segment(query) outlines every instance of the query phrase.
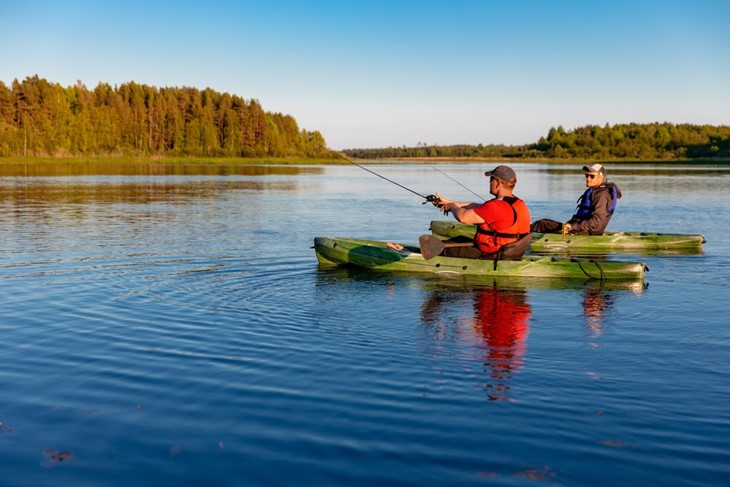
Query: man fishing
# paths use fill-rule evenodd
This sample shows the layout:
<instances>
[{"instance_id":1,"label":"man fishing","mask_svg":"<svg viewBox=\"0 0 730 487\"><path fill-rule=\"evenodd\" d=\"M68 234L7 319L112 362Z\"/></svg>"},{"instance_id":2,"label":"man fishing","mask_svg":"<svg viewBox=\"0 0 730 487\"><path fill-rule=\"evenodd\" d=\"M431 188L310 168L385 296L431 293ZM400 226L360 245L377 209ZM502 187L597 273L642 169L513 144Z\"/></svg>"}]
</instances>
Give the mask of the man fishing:
<instances>
[{"instance_id":1,"label":"man fishing","mask_svg":"<svg viewBox=\"0 0 730 487\"><path fill-rule=\"evenodd\" d=\"M606 171L603 165L596 163L582 168L585 174L587 188L578 201L578 205L575 213L570 220L564 223L549 219L541 219L532 223L530 230L536 233L564 233L586 235L601 235L607 226L614 212L618 200L622 195L620 190L615 183L606 181Z\"/></svg>"},{"instance_id":2,"label":"man fishing","mask_svg":"<svg viewBox=\"0 0 730 487\"><path fill-rule=\"evenodd\" d=\"M529 241L530 225L530 212L525 202L512 193L518 179L513 169L504 165L499 165L494 170L485 172L485 176L490 177L490 193L495 197L483 203L453 201L436 193L437 200L432 203L441 208L445 214L452 213L458 222L476 225L477 229L472 246L446 246L440 255L454 257L481 259L520 259ZM513 245L519 241L525 245ZM507 248L513 252L506 252Z\"/></svg>"}]
</instances>

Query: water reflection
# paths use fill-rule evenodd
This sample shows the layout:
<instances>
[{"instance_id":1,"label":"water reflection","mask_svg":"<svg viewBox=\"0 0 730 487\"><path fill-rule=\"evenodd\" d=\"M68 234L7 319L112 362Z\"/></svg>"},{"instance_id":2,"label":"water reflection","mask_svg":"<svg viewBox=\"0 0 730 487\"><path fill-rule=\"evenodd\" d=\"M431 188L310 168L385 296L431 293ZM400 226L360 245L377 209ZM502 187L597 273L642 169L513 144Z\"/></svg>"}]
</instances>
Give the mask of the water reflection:
<instances>
[{"instance_id":1,"label":"water reflection","mask_svg":"<svg viewBox=\"0 0 730 487\"><path fill-rule=\"evenodd\" d=\"M523 367L532 310L527 298L527 291L523 288L500 287L495 281L492 286L452 291L434 291L429 293L421 308L421 321L433 330L432 336L436 340L444 339L450 335L448 328L455 327L456 340L465 341L476 346L480 350L487 381L484 385L485 393L489 400L509 400L510 379ZM449 308L459 306L459 302L471 301L470 311L454 320L448 318Z\"/></svg>"},{"instance_id":2,"label":"water reflection","mask_svg":"<svg viewBox=\"0 0 730 487\"><path fill-rule=\"evenodd\" d=\"M255 176L280 175L321 174L325 171L323 166L274 165L252 164L248 165L230 164L207 164L185 163L165 164L120 162L113 159L106 162L66 162L62 161L45 163L0 163L0 177L50 177L83 176L228 176L232 175Z\"/></svg>"},{"instance_id":3,"label":"water reflection","mask_svg":"<svg viewBox=\"0 0 730 487\"><path fill-rule=\"evenodd\" d=\"M41 203L46 207L56 207L60 204L86 205L92 203L131 203L135 204L172 203L188 204L202 198L218 198L230 191L292 191L297 189L297 178L268 178L259 176L294 176L307 173L323 173L324 167L275 165L154 164L112 163L59 163L34 164L0 163L0 202L22 207L34 207ZM232 176L253 176L251 180Z\"/></svg>"},{"instance_id":4,"label":"water reflection","mask_svg":"<svg viewBox=\"0 0 730 487\"><path fill-rule=\"evenodd\" d=\"M611 286L589 287L583 290L583 296L581 304L586 327L585 336L590 340L596 339L603 335L605 328L604 322L612 315L617 300L621 295L625 295L628 291L634 296L640 296L649 286L645 283L632 282L634 283L617 283ZM598 347L598 343L594 341L591 345Z\"/></svg>"},{"instance_id":5,"label":"water reflection","mask_svg":"<svg viewBox=\"0 0 730 487\"><path fill-rule=\"evenodd\" d=\"M488 401L513 401L513 388L516 377L525 366L530 325L534 310L530 298L531 294L539 293L550 302L556 298L549 293L568 293L568 300L580 309L585 323L585 337L594 341L604 333L605 323L614 313L615 304L622 296L641 296L649 286L644 281L590 281L557 279L491 278L489 284L478 278L443 279L417 276L406 273L379 273L354 267L319 266L318 284L328 286L335 282L357 283L364 286L385 284L390 299L398 299L398 289L415 287L424 293L419 311L420 319L428 343L433 346L434 355L443 359L446 367L447 357L453 354L469 369L475 363L480 369L475 373Z\"/></svg>"},{"instance_id":6,"label":"water reflection","mask_svg":"<svg viewBox=\"0 0 730 487\"><path fill-rule=\"evenodd\" d=\"M214 179L216 180L172 181L168 180L120 181L37 180L30 183L26 180L12 180L0 181L0 203L9 203L23 208L36 206L40 203L47 207L56 207L61 204L85 205L95 203L131 203L136 204L169 203L189 204L202 198L217 198L229 191L290 191L296 189L296 183L291 181L247 181L227 179Z\"/></svg>"},{"instance_id":7,"label":"water reflection","mask_svg":"<svg viewBox=\"0 0 730 487\"><path fill-rule=\"evenodd\" d=\"M587 336L591 338L595 338L599 336L603 333L603 322L613 306L614 302L613 296L603 289L599 288L586 288L583 293L583 297L582 306L587 328Z\"/></svg>"},{"instance_id":8,"label":"water reflection","mask_svg":"<svg viewBox=\"0 0 730 487\"><path fill-rule=\"evenodd\" d=\"M640 295L647 288L644 282L621 282L585 283L560 280L522 280L506 279L494 281L491 286L441 286L428 292L421 309L421 320L438 349L448 343L465 344L479 350L479 356L475 358L482 364L482 378L485 395L491 401L512 401L511 388L515 377L524 366L529 331L533 308L528 299L529 291L535 289L574 290L576 296L582 296L581 304L589 338L596 338L603 333L604 322L610 315L618 294Z\"/></svg>"}]
</instances>

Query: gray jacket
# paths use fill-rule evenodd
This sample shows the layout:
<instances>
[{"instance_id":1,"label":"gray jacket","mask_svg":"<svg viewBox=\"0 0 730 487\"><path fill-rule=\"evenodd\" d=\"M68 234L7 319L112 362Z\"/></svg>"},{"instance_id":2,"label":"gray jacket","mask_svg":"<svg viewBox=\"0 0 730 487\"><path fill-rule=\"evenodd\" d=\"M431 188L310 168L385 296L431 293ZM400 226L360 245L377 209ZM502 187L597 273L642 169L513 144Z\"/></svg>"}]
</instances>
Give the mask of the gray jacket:
<instances>
[{"instance_id":1,"label":"gray jacket","mask_svg":"<svg viewBox=\"0 0 730 487\"><path fill-rule=\"evenodd\" d=\"M579 205L575 213L569 222L571 225L571 233L594 235L599 235L603 233L609 222L614 212L618 200L622 195L621 191L615 183L611 182L606 182L595 188L588 188L578 201Z\"/></svg>"}]
</instances>

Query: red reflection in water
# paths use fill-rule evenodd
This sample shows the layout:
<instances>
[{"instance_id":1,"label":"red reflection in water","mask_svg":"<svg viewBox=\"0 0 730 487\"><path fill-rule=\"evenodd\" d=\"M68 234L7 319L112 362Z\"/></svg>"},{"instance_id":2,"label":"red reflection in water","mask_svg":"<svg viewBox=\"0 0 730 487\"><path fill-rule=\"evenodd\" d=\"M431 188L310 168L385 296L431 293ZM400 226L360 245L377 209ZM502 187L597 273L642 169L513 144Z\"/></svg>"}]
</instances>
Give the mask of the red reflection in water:
<instances>
[{"instance_id":1,"label":"red reflection in water","mask_svg":"<svg viewBox=\"0 0 730 487\"><path fill-rule=\"evenodd\" d=\"M505 291L495 287L483 290L475 295L475 331L482 340L486 349L486 364L490 371L493 379L508 380L516 370L522 369L531 314L531 308L527 301L526 291L522 290L514 290Z\"/></svg>"},{"instance_id":2,"label":"red reflection in water","mask_svg":"<svg viewBox=\"0 0 730 487\"><path fill-rule=\"evenodd\" d=\"M470 290L433 292L421 308L423 322L431 327L434 339L438 342L446 340L466 341L483 352L479 354L487 379L484 387L488 400L508 400L509 382L523 366L530 319L532 311L528 301L525 289L511 288L502 289L496 285ZM464 299L471 300L471 310L467 316L463 314ZM458 312L459 316L450 316L453 312Z\"/></svg>"},{"instance_id":3,"label":"red reflection in water","mask_svg":"<svg viewBox=\"0 0 730 487\"><path fill-rule=\"evenodd\" d=\"M613 297L601 288L587 288L584 292L584 296L582 304L584 315L586 319L587 333L589 337L599 337L603 332L603 322L613 304Z\"/></svg>"}]
</instances>

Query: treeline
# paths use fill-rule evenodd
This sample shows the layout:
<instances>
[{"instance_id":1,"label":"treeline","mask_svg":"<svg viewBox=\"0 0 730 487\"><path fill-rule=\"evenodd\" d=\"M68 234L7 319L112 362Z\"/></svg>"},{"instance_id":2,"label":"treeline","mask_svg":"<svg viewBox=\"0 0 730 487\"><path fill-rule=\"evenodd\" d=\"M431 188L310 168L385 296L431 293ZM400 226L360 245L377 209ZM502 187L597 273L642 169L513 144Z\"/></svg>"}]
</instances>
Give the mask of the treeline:
<instances>
[{"instance_id":1,"label":"treeline","mask_svg":"<svg viewBox=\"0 0 730 487\"><path fill-rule=\"evenodd\" d=\"M122 155L232 157L337 157L327 147L323 136L317 131L300 130L293 116L266 112L255 98L247 101L239 96L217 92L209 88L202 90L185 87L158 88L132 82L113 87L101 82L92 91L81 83L66 88L35 76L20 81L14 80L9 87L0 80L0 156L24 157L93 156Z\"/></svg>"},{"instance_id":2,"label":"treeline","mask_svg":"<svg viewBox=\"0 0 730 487\"><path fill-rule=\"evenodd\" d=\"M495 145L476 145L433 146L422 144L412 147L373 149L349 149L342 152L351 157L367 159L392 158L514 158L535 159L548 158L594 160L669 160L692 159L730 159L730 126L720 126L664 123L636 124L590 125L567 131L561 126L550 129L546 137L541 137L537 143L517 146Z\"/></svg>"},{"instance_id":3,"label":"treeline","mask_svg":"<svg viewBox=\"0 0 730 487\"><path fill-rule=\"evenodd\" d=\"M394 158L493 158L520 157L527 150L527 146L487 145L461 145L443 146L420 144L414 147L393 147L373 149L347 149L342 152L352 158L371 159Z\"/></svg>"}]
</instances>

